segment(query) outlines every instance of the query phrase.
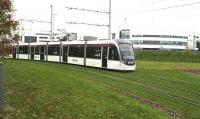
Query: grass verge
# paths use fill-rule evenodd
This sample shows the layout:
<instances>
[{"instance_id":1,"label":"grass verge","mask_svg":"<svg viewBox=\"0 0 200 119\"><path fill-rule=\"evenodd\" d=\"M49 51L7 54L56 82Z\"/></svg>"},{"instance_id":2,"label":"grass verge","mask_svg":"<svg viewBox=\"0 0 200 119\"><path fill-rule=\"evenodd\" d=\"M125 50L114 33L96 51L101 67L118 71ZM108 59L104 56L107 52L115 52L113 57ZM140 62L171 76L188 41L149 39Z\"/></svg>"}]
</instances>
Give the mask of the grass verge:
<instances>
[{"instance_id":1,"label":"grass verge","mask_svg":"<svg viewBox=\"0 0 200 119\"><path fill-rule=\"evenodd\" d=\"M90 72L94 71L98 73L97 69L86 68L78 66L52 63L40 62L17 60L9 60L4 63L4 90L5 94L4 103L4 109L3 114L4 118L17 118L21 119L42 118L42 119L49 118L53 118L57 119L64 118L68 119L73 118L73 119L80 118L95 118L99 119L106 118L151 118L153 119L158 118L158 119L162 118L166 119L170 118L167 114L163 113L158 110L151 107L138 102L127 96L112 91L98 84L102 81L102 77L98 76L95 80L95 75L91 75L90 73L85 73L84 71ZM96 81L99 79L99 83Z\"/></svg>"}]
</instances>

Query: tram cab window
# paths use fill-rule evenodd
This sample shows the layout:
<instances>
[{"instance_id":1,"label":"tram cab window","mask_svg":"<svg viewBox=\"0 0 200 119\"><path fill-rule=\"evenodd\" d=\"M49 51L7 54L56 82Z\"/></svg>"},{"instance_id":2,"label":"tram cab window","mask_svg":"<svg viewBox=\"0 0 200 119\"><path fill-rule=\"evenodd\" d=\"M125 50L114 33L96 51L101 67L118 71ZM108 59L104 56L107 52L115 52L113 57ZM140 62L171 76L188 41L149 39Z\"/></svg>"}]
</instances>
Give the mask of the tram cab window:
<instances>
[{"instance_id":1,"label":"tram cab window","mask_svg":"<svg viewBox=\"0 0 200 119\"><path fill-rule=\"evenodd\" d=\"M19 49L19 54L28 54L28 46L20 46Z\"/></svg>"},{"instance_id":2,"label":"tram cab window","mask_svg":"<svg viewBox=\"0 0 200 119\"><path fill-rule=\"evenodd\" d=\"M110 48L109 46L109 60L119 60L119 54L117 48L115 46L111 46Z\"/></svg>"},{"instance_id":3,"label":"tram cab window","mask_svg":"<svg viewBox=\"0 0 200 119\"><path fill-rule=\"evenodd\" d=\"M35 55L39 55L39 47L35 47Z\"/></svg>"},{"instance_id":4,"label":"tram cab window","mask_svg":"<svg viewBox=\"0 0 200 119\"><path fill-rule=\"evenodd\" d=\"M122 57L123 60L134 60L134 52L133 48L131 44L119 44L119 47Z\"/></svg>"},{"instance_id":5,"label":"tram cab window","mask_svg":"<svg viewBox=\"0 0 200 119\"><path fill-rule=\"evenodd\" d=\"M87 51L86 56L88 58L101 59L101 47L87 47Z\"/></svg>"},{"instance_id":6,"label":"tram cab window","mask_svg":"<svg viewBox=\"0 0 200 119\"><path fill-rule=\"evenodd\" d=\"M69 49L69 56L74 57L84 57L84 47L78 46L70 46Z\"/></svg>"},{"instance_id":7,"label":"tram cab window","mask_svg":"<svg viewBox=\"0 0 200 119\"><path fill-rule=\"evenodd\" d=\"M49 46L48 49L48 55L57 55L57 57L60 53L60 47L58 46Z\"/></svg>"}]
</instances>

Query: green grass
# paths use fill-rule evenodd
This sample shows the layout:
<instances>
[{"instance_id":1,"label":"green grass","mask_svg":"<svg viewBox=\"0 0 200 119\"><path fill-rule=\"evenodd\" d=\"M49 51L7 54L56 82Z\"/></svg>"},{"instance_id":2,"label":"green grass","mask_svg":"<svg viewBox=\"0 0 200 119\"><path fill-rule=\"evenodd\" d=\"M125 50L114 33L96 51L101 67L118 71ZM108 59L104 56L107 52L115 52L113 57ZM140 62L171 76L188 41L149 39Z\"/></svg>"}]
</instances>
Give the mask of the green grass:
<instances>
[{"instance_id":1,"label":"green grass","mask_svg":"<svg viewBox=\"0 0 200 119\"><path fill-rule=\"evenodd\" d=\"M143 51L137 50L139 51L136 51L137 60L142 61L140 60L145 61L151 61L164 62L162 61L167 62L185 62L196 63L200 63L200 55L199 51L198 53L193 53L189 50L183 51L184 52L170 51Z\"/></svg>"},{"instance_id":2,"label":"green grass","mask_svg":"<svg viewBox=\"0 0 200 119\"><path fill-rule=\"evenodd\" d=\"M186 102L178 100L163 94L167 94L171 96L176 97L200 104L200 74L186 73L186 70L200 70L200 64L196 63L184 63L141 61L137 61L137 68L136 72L120 72L97 69L72 65L43 62L17 60L9 60L4 63L4 91L5 95L3 116L6 118L14 118L25 119L38 118L47 119L51 118L62 119L80 118L87 119L117 118L144 119L163 119L174 118L168 114L158 109L140 101L132 97L131 95L135 95L149 100L174 111L182 115L187 118L199 118L200 107L192 105ZM128 93L122 93L123 91Z\"/></svg>"}]
</instances>

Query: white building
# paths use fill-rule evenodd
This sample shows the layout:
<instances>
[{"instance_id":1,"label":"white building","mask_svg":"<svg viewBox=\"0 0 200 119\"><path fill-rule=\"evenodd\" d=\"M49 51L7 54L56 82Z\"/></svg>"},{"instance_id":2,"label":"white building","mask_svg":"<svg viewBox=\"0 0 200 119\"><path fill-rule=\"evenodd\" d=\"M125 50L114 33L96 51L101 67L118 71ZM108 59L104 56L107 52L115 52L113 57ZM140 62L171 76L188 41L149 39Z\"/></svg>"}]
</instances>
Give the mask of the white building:
<instances>
[{"instance_id":1,"label":"white building","mask_svg":"<svg viewBox=\"0 0 200 119\"><path fill-rule=\"evenodd\" d=\"M129 29L125 29L120 31L120 38L125 39L129 39L133 44L134 48L138 49L149 50L183 50L185 49L198 50L197 45L197 40L200 38L194 35L188 35L183 36L173 35L155 35L137 34L130 34L130 30Z\"/></svg>"},{"instance_id":2,"label":"white building","mask_svg":"<svg viewBox=\"0 0 200 119\"><path fill-rule=\"evenodd\" d=\"M33 35L22 35L21 38L21 42L26 43L32 43L36 42L34 43L45 42L56 41L63 40L61 41L70 40L77 40L77 34L75 33L71 33L68 35L69 34L59 33L54 33L54 35L51 39L51 34L49 33L36 33Z\"/></svg>"}]
</instances>

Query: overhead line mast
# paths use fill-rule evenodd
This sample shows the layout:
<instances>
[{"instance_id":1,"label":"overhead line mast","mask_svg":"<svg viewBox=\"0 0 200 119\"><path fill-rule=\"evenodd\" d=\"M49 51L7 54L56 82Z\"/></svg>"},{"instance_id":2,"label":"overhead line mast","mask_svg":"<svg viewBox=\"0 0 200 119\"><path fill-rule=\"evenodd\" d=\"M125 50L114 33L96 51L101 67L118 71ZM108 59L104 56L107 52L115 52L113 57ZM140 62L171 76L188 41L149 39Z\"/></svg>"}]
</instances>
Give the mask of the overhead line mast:
<instances>
[{"instance_id":1,"label":"overhead line mast","mask_svg":"<svg viewBox=\"0 0 200 119\"><path fill-rule=\"evenodd\" d=\"M51 10L51 21L50 24L51 22L51 27L50 36L51 42L53 39L53 5L50 6Z\"/></svg>"},{"instance_id":2,"label":"overhead line mast","mask_svg":"<svg viewBox=\"0 0 200 119\"><path fill-rule=\"evenodd\" d=\"M96 10L87 9L81 8L70 7L66 7L67 9L72 10L84 11L97 13L108 14L109 16L109 24L108 25L100 24L95 24L80 22L76 22L70 21L72 22L67 22L65 23L72 24L80 24L93 26L97 26L108 27L108 39L111 40L111 0L109 0L109 12Z\"/></svg>"},{"instance_id":3,"label":"overhead line mast","mask_svg":"<svg viewBox=\"0 0 200 119\"><path fill-rule=\"evenodd\" d=\"M50 5L51 11L51 21L50 22L48 21L32 20L33 19L18 19L21 21L26 21L31 23L34 22L45 23L49 23L50 25L50 37L51 41L53 41L54 33L54 29L53 31L54 27L54 16L53 9L53 5ZM30 31L31 33L31 29L30 27Z\"/></svg>"},{"instance_id":4,"label":"overhead line mast","mask_svg":"<svg viewBox=\"0 0 200 119\"><path fill-rule=\"evenodd\" d=\"M108 32L108 36L109 40L113 39L111 37L111 0L109 0L109 23Z\"/></svg>"}]
</instances>

